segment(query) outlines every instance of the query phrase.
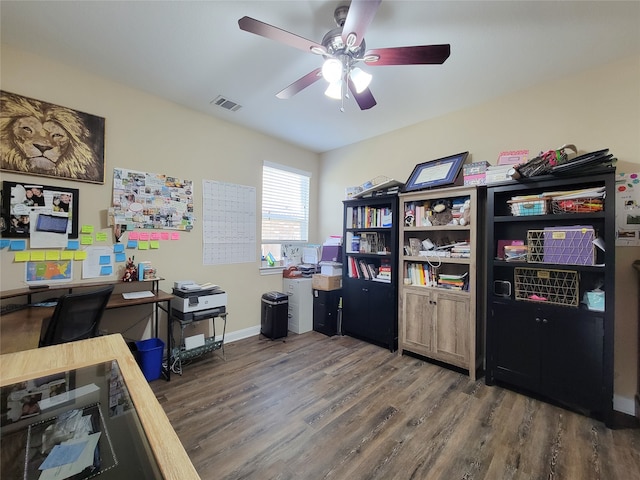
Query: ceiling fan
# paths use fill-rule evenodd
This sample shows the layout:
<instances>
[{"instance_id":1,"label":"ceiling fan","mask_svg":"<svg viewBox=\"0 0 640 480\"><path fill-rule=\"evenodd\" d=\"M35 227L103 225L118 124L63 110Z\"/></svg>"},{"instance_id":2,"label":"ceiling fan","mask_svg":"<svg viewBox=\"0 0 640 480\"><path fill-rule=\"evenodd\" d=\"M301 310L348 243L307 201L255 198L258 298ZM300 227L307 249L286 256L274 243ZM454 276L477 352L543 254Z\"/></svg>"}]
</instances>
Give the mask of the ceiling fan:
<instances>
[{"instance_id":1,"label":"ceiling fan","mask_svg":"<svg viewBox=\"0 0 640 480\"><path fill-rule=\"evenodd\" d=\"M344 98L348 98L350 91L361 110L371 109L377 103L368 87L372 76L356 66L360 61L369 66L441 64L450 56L450 44L385 48L366 50L364 35L382 0L352 0L350 5L340 5L335 10L334 17L337 27L329 31L320 44L247 16L240 18L238 23L241 30L256 34L323 57L324 61L322 66L315 69L294 82L277 94L277 98L288 99L319 80L323 77L329 83L325 95L342 101L341 111L344 111Z\"/></svg>"}]
</instances>

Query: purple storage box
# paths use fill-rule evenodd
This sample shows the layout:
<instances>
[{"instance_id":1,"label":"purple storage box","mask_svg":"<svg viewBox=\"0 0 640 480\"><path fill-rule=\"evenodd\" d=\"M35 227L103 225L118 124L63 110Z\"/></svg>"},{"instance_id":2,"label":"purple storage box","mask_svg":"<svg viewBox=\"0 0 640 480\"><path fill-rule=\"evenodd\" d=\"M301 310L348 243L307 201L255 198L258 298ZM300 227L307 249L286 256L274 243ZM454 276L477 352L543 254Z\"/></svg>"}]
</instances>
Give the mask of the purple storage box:
<instances>
[{"instance_id":1,"label":"purple storage box","mask_svg":"<svg viewBox=\"0 0 640 480\"><path fill-rule=\"evenodd\" d=\"M595 265L595 246L593 242L595 238L595 232L593 226L571 226L569 227L546 227L544 230L544 263L550 263L580 265Z\"/></svg>"},{"instance_id":2,"label":"purple storage box","mask_svg":"<svg viewBox=\"0 0 640 480\"><path fill-rule=\"evenodd\" d=\"M342 245L323 245L322 249L321 260L323 262L335 262L342 263Z\"/></svg>"}]
</instances>

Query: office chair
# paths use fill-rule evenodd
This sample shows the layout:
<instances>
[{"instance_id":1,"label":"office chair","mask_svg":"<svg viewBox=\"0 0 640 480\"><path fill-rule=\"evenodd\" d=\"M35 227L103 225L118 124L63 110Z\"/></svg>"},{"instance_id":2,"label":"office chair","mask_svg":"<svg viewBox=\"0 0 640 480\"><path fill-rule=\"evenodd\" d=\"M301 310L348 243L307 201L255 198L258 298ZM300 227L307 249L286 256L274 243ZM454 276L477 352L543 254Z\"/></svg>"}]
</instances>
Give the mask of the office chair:
<instances>
[{"instance_id":1,"label":"office chair","mask_svg":"<svg viewBox=\"0 0 640 480\"><path fill-rule=\"evenodd\" d=\"M52 317L47 318L43 323L39 343L40 347L64 343L98 336L98 329L101 318L115 285L111 285L96 290L76 293L65 294L59 298Z\"/></svg>"}]
</instances>

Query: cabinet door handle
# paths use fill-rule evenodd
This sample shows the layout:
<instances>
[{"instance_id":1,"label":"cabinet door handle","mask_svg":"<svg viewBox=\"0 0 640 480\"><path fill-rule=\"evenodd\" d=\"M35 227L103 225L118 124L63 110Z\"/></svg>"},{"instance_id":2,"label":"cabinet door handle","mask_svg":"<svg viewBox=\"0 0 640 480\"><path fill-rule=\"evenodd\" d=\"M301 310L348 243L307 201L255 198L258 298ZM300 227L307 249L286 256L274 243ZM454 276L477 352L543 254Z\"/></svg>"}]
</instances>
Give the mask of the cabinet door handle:
<instances>
[{"instance_id":1,"label":"cabinet door handle","mask_svg":"<svg viewBox=\"0 0 640 480\"><path fill-rule=\"evenodd\" d=\"M541 319L538 317L536 317L535 320L538 324L539 323L541 322Z\"/></svg>"},{"instance_id":2,"label":"cabinet door handle","mask_svg":"<svg viewBox=\"0 0 640 480\"><path fill-rule=\"evenodd\" d=\"M548 321L545 317L542 321L544 323L548 323Z\"/></svg>"}]
</instances>

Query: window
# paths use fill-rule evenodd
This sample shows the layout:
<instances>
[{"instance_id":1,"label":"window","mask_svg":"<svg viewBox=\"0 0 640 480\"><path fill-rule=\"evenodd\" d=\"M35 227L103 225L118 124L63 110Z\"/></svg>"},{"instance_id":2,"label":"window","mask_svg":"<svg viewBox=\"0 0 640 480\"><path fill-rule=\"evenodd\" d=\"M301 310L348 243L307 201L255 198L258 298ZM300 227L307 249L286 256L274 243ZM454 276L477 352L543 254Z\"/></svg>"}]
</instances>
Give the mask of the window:
<instances>
[{"instance_id":1,"label":"window","mask_svg":"<svg viewBox=\"0 0 640 480\"><path fill-rule=\"evenodd\" d=\"M263 167L262 202L262 254L264 258L270 252L278 262L281 258L282 243L306 243L308 239L310 173L285 166L265 161Z\"/></svg>"}]
</instances>

